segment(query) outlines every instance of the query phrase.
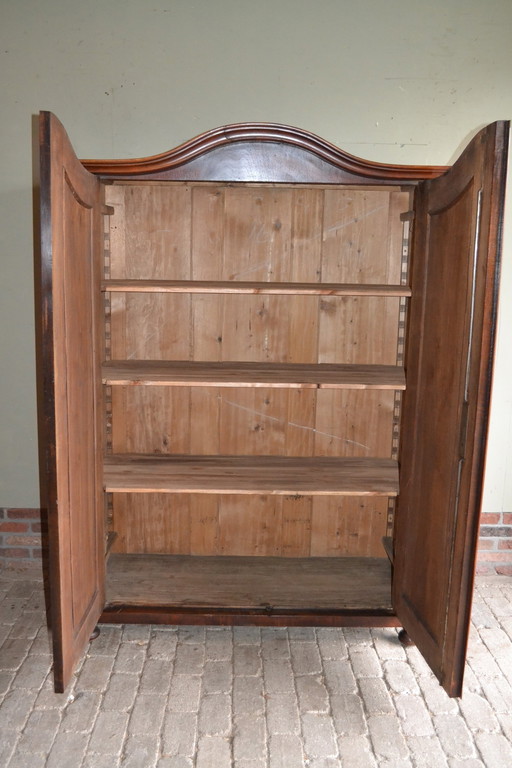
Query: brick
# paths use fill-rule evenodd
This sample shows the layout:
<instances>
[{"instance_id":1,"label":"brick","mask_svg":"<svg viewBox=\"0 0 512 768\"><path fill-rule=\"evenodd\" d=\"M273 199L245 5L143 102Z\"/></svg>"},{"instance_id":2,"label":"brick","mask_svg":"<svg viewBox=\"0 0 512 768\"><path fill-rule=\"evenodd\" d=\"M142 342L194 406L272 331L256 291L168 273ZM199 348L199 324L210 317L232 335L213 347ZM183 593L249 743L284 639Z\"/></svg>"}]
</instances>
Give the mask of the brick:
<instances>
[{"instance_id":1,"label":"brick","mask_svg":"<svg viewBox=\"0 0 512 768\"><path fill-rule=\"evenodd\" d=\"M184 757L177 755L179 756L167 757L161 757L157 764L156 768L193 768L192 758Z\"/></svg>"},{"instance_id":2,"label":"brick","mask_svg":"<svg viewBox=\"0 0 512 768\"><path fill-rule=\"evenodd\" d=\"M232 629L234 647L242 645L255 645L259 647L261 644L261 632L259 627L234 626Z\"/></svg>"},{"instance_id":3,"label":"brick","mask_svg":"<svg viewBox=\"0 0 512 768\"><path fill-rule=\"evenodd\" d=\"M370 714L395 714L395 707L390 694L389 689L384 680L380 678L361 678L359 684L362 697L366 710Z\"/></svg>"},{"instance_id":4,"label":"brick","mask_svg":"<svg viewBox=\"0 0 512 768\"><path fill-rule=\"evenodd\" d=\"M197 714L192 712L167 712L164 721L162 736L162 743L163 753L168 756L188 756L192 757L195 753L198 734L197 726L198 722Z\"/></svg>"},{"instance_id":5,"label":"brick","mask_svg":"<svg viewBox=\"0 0 512 768\"><path fill-rule=\"evenodd\" d=\"M40 547L41 541L39 537L27 534L28 535L21 535L9 535L4 537L4 542L7 547Z\"/></svg>"},{"instance_id":6,"label":"brick","mask_svg":"<svg viewBox=\"0 0 512 768\"><path fill-rule=\"evenodd\" d=\"M92 729L98 713L102 695L98 692L86 691L76 693L73 698L65 709L63 713L61 732L89 733Z\"/></svg>"},{"instance_id":7,"label":"brick","mask_svg":"<svg viewBox=\"0 0 512 768\"><path fill-rule=\"evenodd\" d=\"M290 734L275 734L271 736L269 743L269 768L300 768L304 767L304 759L301 740L298 736ZM312 764L308 762L309 767Z\"/></svg>"},{"instance_id":8,"label":"brick","mask_svg":"<svg viewBox=\"0 0 512 768\"><path fill-rule=\"evenodd\" d=\"M153 630L150 639L148 650L148 657L150 658L170 660L174 659L177 645L178 635L176 631L170 632L166 630Z\"/></svg>"},{"instance_id":9,"label":"brick","mask_svg":"<svg viewBox=\"0 0 512 768\"><path fill-rule=\"evenodd\" d=\"M11 638L9 637L2 646L0 656L0 669L5 670L15 670L19 669L27 656L31 645L29 639L25 638Z\"/></svg>"},{"instance_id":10,"label":"brick","mask_svg":"<svg viewBox=\"0 0 512 768\"><path fill-rule=\"evenodd\" d=\"M320 678L310 675L307 675L296 678L296 686L299 703L300 712L315 712L326 713L329 709L329 698L327 690Z\"/></svg>"},{"instance_id":11,"label":"brick","mask_svg":"<svg viewBox=\"0 0 512 768\"><path fill-rule=\"evenodd\" d=\"M52 664L52 660L50 656L33 655L29 653L17 672L13 682L13 687L18 688L39 690L42 686L50 670Z\"/></svg>"},{"instance_id":12,"label":"brick","mask_svg":"<svg viewBox=\"0 0 512 768\"><path fill-rule=\"evenodd\" d=\"M507 525L512 525L512 512L505 512L507 513L503 513L503 523Z\"/></svg>"},{"instance_id":13,"label":"brick","mask_svg":"<svg viewBox=\"0 0 512 768\"><path fill-rule=\"evenodd\" d=\"M323 659L335 660L339 660L348 658L348 649L344 634L341 629L335 628L319 628L317 631L317 640L320 653Z\"/></svg>"},{"instance_id":14,"label":"brick","mask_svg":"<svg viewBox=\"0 0 512 768\"><path fill-rule=\"evenodd\" d=\"M107 625L100 625L100 633L98 637L90 643L88 650L88 655L91 656L101 655L112 656L116 656L121 641L122 633L122 628L117 626Z\"/></svg>"},{"instance_id":15,"label":"brick","mask_svg":"<svg viewBox=\"0 0 512 768\"><path fill-rule=\"evenodd\" d=\"M302 717L302 729L304 741L304 749L307 758L322 757L336 757L338 753L337 745L332 720L328 715L308 713Z\"/></svg>"},{"instance_id":16,"label":"brick","mask_svg":"<svg viewBox=\"0 0 512 768\"><path fill-rule=\"evenodd\" d=\"M262 712L264 708L263 687L263 679L259 677L250 676L252 677L243 677L235 678L233 684L233 709L239 714L248 714L253 713L258 714ZM272 692L271 697L278 695Z\"/></svg>"},{"instance_id":17,"label":"brick","mask_svg":"<svg viewBox=\"0 0 512 768\"><path fill-rule=\"evenodd\" d=\"M130 642L122 642L119 647L119 650L115 659L114 668L114 672L124 672L124 673L140 675L144 665L146 653L144 648L139 647L137 644Z\"/></svg>"},{"instance_id":18,"label":"brick","mask_svg":"<svg viewBox=\"0 0 512 768\"><path fill-rule=\"evenodd\" d=\"M199 701L201 685L201 678L197 676L183 674L172 676L168 700L168 708L170 711L197 712L199 705Z\"/></svg>"},{"instance_id":19,"label":"brick","mask_svg":"<svg viewBox=\"0 0 512 768\"><path fill-rule=\"evenodd\" d=\"M31 712L36 696L35 691L28 691L21 689L14 689L7 694L2 703L1 716L2 714L2 731L14 730L18 733L22 730Z\"/></svg>"},{"instance_id":20,"label":"brick","mask_svg":"<svg viewBox=\"0 0 512 768\"><path fill-rule=\"evenodd\" d=\"M132 708L139 686L139 677L125 673L113 673L110 677L107 688L105 692L102 704L102 708L106 710L127 711Z\"/></svg>"},{"instance_id":21,"label":"brick","mask_svg":"<svg viewBox=\"0 0 512 768\"><path fill-rule=\"evenodd\" d=\"M24 752L47 754L51 747L60 723L60 713L56 710L36 710L31 713L26 724L17 746L17 750Z\"/></svg>"},{"instance_id":22,"label":"brick","mask_svg":"<svg viewBox=\"0 0 512 768\"><path fill-rule=\"evenodd\" d=\"M140 693L156 693L167 694L169 690L172 674L172 663L167 660L161 659L147 659L142 672L139 689Z\"/></svg>"},{"instance_id":23,"label":"brick","mask_svg":"<svg viewBox=\"0 0 512 768\"><path fill-rule=\"evenodd\" d=\"M106 711L100 711L94 726L88 747L88 751L103 755L120 755L126 734L126 730L128 722L128 715L122 712Z\"/></svg>"},{"instance_id":24,"label":"brick","mask_svg":"<svg viewBox=\"0 0 512 768\"><path fill-rule=\"evenodd\" d=\"M86 658L78 676L77 685L77 690L103 691L107 687L112 669L113 663L113 658L105 656L94 656Z\"/></svg>"},{"instance_id":25,"label":"brick","mask_svg":"<svg viewBox=\"0 0 512 768\"><path fill-rule=\"evenodd\" d=\"M85 752L89 735L84 733L66 732L60 731L57 735L50 752L48 758L45 768L63 768L67 763L71 754L76 765L81 765L82 758Z\"/></svg>"},{"instance_id":26,"label":"brick","mask_svg":"<svg viewBox=\"0 0 512 768\"><path fill-rule=\"evenodd\" d=\"M24 523L11 521L9 522L4 522L0 523L0 531L5 532L16 532L20 533L29 531L29 523ZM18 542L13 542L16 544ZM8 539L5 540L8 541Z\"/></svg>"},{"instance_id":27,"label":"brick","mask_svg":"<svg viewBox=\"0 0 512 768\"><path fill-rule=\"evenodd\" d=\"M20 733L14 729L8 729L4 720L2 723L2 728L0 740L0 765L6 766L13 752Z\"/></svg>"},{"instance_id":28,"label":"brick","mask_svg":"<svg viewBox=\"0 0 512 768\"><path fill-rule=\"evenodd\" d=\"M480 525L480 537L512 537L512 527L503 525L493 525L495 526L487 525Z\"/></svg>"},{"instance_id":29,"label":"brick","mask_svg":"<svg viewBox=\"0 0 512 768\"><path fill-rule=\"evenodd\" d=\"M251 759L264 759L266 754L266 738L265 721L263 715L242 715L235 717L233 733L233 754L235 761Z\"/></svg>"},{"instance_id":30,"label":"brick","mask_svg":"<svg viewBox=\"0 0 512 768\"><path fill-rule=\"evenodd\" d=\"M479 554L479 559L481 562L504 563L508 563L511 559L511 555L509 551L504 551L500 552L483 552Z\"/></svg>"},{"instance_id":31,"label":"brick","mask_svg":"<svg viewBox=\"0 0 512 768\"><path fill-rule=\"evenodd\" d=\"M25 548L3 548L0 552L0 557L8 559L28 559L30 556L30 550Z\"/></svg>"},{"instance_id":32,"label":"brick","mask_svg":"<svg viewBox=\"0 0 512 768\"><path fill-rule=\"evenodd\" d=\"M406 758L408 755L408 751L404 737L399 727L398 719L391 715L371 715L368 719L368 726L371 740L377 759L387 759L392 760L396 763L397 758Z\"/></svg>"},{"instance_id":33,"label":"brick","mask_svg":"<svg viewBox=\"0 0 512 768\"><path fill-rule=\"evenodd\" d=\"M510 565L500 565L496 567L496 573L501 575L508 576L512 576L512 564Z\"/></svg>"},{"instance_id":34,"label":"brick","mask_svg":"<svg viewBox=\"0 0 512 768\"><path fill-rule=\"evenodd\" d=\"M130 624L123 627L122 638L122 643L135 643L142 648L149 642L151 634L151 626L144 624Z\"/></svg>"},{"instance_id":35,"label":"brick","mask_svg":"<svg viewBox=\"0 0 512 768\"><path fill-rule=\"evenodd\" d=\"M287 629L288 638L290 642L303 642L316 643L316 629L312 627L302 627L298 626L296 627L292 626Z\"/></svg>"},{"instance_id":36,"label":"brick","mask_svg":"<svg viewBox=\"0 0 512 768\"><path fill-rule=\"evenodd\" d=\"M459 703L460 709L469 729L474 732L478 730L481 731L494 732L499 730L499 724L488 702L481 696L466 689Z\"/></svg>"},{"instance_id":37,"label":"brick","mask_svg":"<svg viewBox=\"0 0 512 768\"><path fill-rule=\"evenodd\" d=\"M498 549L501 550L508 550L512 549L512 539L508 538L506 539L500 539L498 542ZM511 556L511 562L512 560L512 554Z\"/></svg>"},{"instance_id":38,"label":"brick","mask_svg":"<svg viewBox=\"0 0 512 768\"><path fill-rule=\"evenodd\" d=\"M382 661L389 660L407 661L406 653L404 648L400 642L396 631L387 629L372 630L374 646L378 656Z\"/></svg>"},{"instance_id":39,"label":"brick","mask_svg":"<svg viewBox=\"0 0 512 768\"><path fill-rule=\"evenodd\" d=\"M260 675L262 671L262 662L259 647L254 645L235 645L234 650L234 674L239 676L246 675Z\"/></svg>"},{"instance_id":40,"label":"brick","mask_svg":"<svg viewBox=\"0 0 512 768\"><path fill-rule=\"evenodd\" d=\"M419 677L418 682L426 702L427 707L431 714L451 714L458 713L458 709L457 702L453 699L448 697L446 693L437 680L432 674L428 676Z\"/></svg>"},{"instance_id":41,"label":"brick","mask_svg":"<svg viewBox=\"0 0 512 768\"><path fill-rule=\"evenodd\" d=\"M6 510L8 519L32 519L36 520L41 518L41 513L39 509L35 508L22 508L18 509L14 508L10 508Z\"/></svg>"},{"instance_id":42,"label":"brick","mask_svg":"<svg viewBox=\"0 0 512 768\"><path fill-rule=\"evenodd\" d=\"M290 652L288 634L286 629L276 628L262 628L261 633L261 640L262 655L265 660L290 659Z\"/></svg>"},{"instance_id":43,"label":"brick","mask_svg":"<svg viewBox=\"0 0 512 768\"><path fill-rule=\"evenodd\" d=\"M225 768L232 768L231 753L231 746L227 739L219 736L203 736L199 741L196 762L196 768Z\"/></svg>"},{"instance_id":44,"label":"brick","mask_svg":"<svg viewBox=\"0 0 512 768\"><path fill-rule=\"evenodd\" d=\"M129 737L123 748L123 755L120 764L120 768L154 768L158 757L158 740L150 736L144 736L139 734L135 737Z\"/></svg>"},{"instance_id":45,"label":"brick","mask_svg":"<svg viewBox=\"0 0 512 768\"><path fill-rule=\"evenodd\" d=\"M111 754L103 754L87 751L83 762L80 768L118 768L119 764L118 758L114 760Z\"/></svg>"},{"instance_id":46,"label":"brick","mask_svg":"<svg viewBox=\"0 0 512 768\"><path fill-rule=\"evenodd\" d=\"M442 714L434 716L434 722L436 731L444 751L447 756L461 759L468 758L475 756L475 749L471 735L466 725L459 715Z\"/></svg>"},{"instance_id":47,"label":"brick","mask_svg":"<svg viewBox=\"0 0 512 768\"><path fill-rule=\"evenodd\" d=\"M495 551L496 549L496 542L492 539L480 539L478 542L478 552L486 550L491 550Z\"/></svg>"},{"instance_id":48,"label":"brick","mask_svg":"<svg viewBox=\"0 0 512 768\"><path fill-rule=\"evenodd\" d=\"M136 698L131 714L128 729L130 735L152 736L157 737L160 731L164 716L166 701L166 697L161 694L143 694L139 693Z\"/></svg>"},{"instance_id":49,"label":"brick","mask_svg":"<svg viewBox=\"0 0 512 768\"><path fill-rule=\"evenodd\" d=\"M23 753L16 750L9 764L9 768L45 768L46 764L46 758L44 754Z\"/></svg>"},{"instance_id":50,"label":"brick","mask_svg":"<svg viewBox=\"0 0 512 768\"><path fill-rule=\"evenodd\" d=\"M396 693L419 693L419 688L411 668L407 662L393 661L388 661L384 663L385 678L392 691Z\"/></svg>"},{"instance_id":51,"label":"brick","mask_svg":"<svg viewBox=\"0 0 512 768\"><path fill-rule=\"evenodd\" d=\"M346 642L351 645L372 645L373 640L370 629L359 627L346 627L342 629Z\"/></svg>"},{"instance_id":52,"label":"brick","mask_svg":"<svg viewBox=\"0 0 512 768\"><path fill-rule=\"evenodd\" d=\"M308 675L321 673L322 668L320 654L316 643L307 642L291 642L290 647L293 671L297 675Z\"/></svg>"},{"instance_id":53,"label":"brick","mask_svg":"<svg viewBox=\"0 0 512 768\"><path fill-rule=\"evenodd\" d=\"M25 611L17 620L13 626L10 633L10 638L16 638L33 640L36 637L45 621L45 617L43 613Z\"/></svg>"},{"instance_id":54,"label":"brick","mask_svg":"<svg viewBox=\"0 0 512 768\"><path fill-rule=\"evenodd\" d=\"M512 746L508 740L501 734L497 733L492 734L486 733L476 733L475 738L476 742L486 766L508 766L512 765Z\"/></svg>"},{"instance_id":55,"label":"brick","mask_svg":"<svg viewBox=\"0 0 512 768\"><path fill-rule=\"evenodd\" d=\"M174 673L202 674L205 661L205 648L204 644L182 643L177 645L174 667Z\"/></svg>"},{"instance_id":56,"label":"brick","mask_svg":"<svg viewBox=\"0 0 512 768\"><path fill-rule=\"evenodd\" d=\"M225 661L208 661L204 664L203 683L203 688L205 693L219 693L231 691L233 677L232 670L232 666L231 662Z\"/></svg>"},{"instance_id":57,"label":"brick","mask_svg":"<svg viewBox=\"0 0 512 768\"><path fill-rule=\"evenodd\" d=\"M275 693L291 691L295 690L294 679L290 662L284 659L268 661L264 659L263 670L264 682L267 693Z\"/></svg>"},{"instance_id":58,"label":"brick","mask_svg":"<svg viewBox=\"0 0 512 768\"><path fill-rule=\"evenodd\" d=\"M360 696L356 694L342 694L331 696L331 709L333 718L338 736L357 736L367 734L367 726Z\"/></svg>"},{"instance_id":59,"label":"brick","mask_svg":"<svg viewBox=\"0 0 512 768\"><path fill-rule=\"evenodd\" d=\"M481 526L484 525L494 525L500 523L502 518L501 513L482 512L480 518L480 522Z\"/></svg>"},{"instance_id":60,"label":"brick","mask_svg":"<svg viewBox=\"0 0 512 768\"><path fill-rule=\"evenodd\" d=\"M207 660L228 660L232 658L233 652L233 638L231 628L207 628L206 632L205 655Z\"/></svg>"},{"instance_id":61,"label":"brick","mask_svg":"<svg viewBox=\"0 0 512 768\"><path fill-rule=\"evenodd\" d=\"M197 643L205 643L206 632L206 628L202 626L178 626L178 642L187 643L185 642Z\"/></svg>"},{"instance_id":62,"label":"brick","mask_svg":"<svg viewBox=\"0 0 512 768\"><path fill-rule=\"evenodd\" d=\"M394 700L399 715L401 719L401 727L403 732L406 736L417 737L427 737L434 736L434 730L431 718L423 700L420 696L404 693L396 696Z\"/></svg>"},{"instance_id":63,"label":"brick","mask_svg":"<svg viewBox=\"0 0 512 768\"><path fill-rule=\"evenodd\" d=\"M383 672L380 661L374 648L362 645L358 647L349 647L349 658L356 678L367 677L377 677L382 676Z\"/></svg>"},{"instance_id":64,"label":"brick","mask_svg":"<svg viewBox=\"0 0 512 768\"><path fill-rule=\"evenodd\" d=\"M298 704L296 696L294 692L276 693L267 697L266 707L267 725L268 731L272 734L300 734L300 724L298 710Z\"/></svg>"},{"instance_id":65,"label":"brick","mask_svg":"<svg viewBox=\"0 0 512 768\"><path fill-rule=\"evenodd\" d=\"M419 736L407 735L406 739L414 764L418 768L448 768L448 762L444 754L437 736Z\"/></svg>"},{"instance_id":66,"label":"brick","mask_svg":"<svg viewBox=\"0 0 512 768\"><path fill-rule=\"evenodd\" d=\"M339 751L343 766L350 766L350 768L377 768L377 764L374 757L368 738L364 736L356 737L344 737L339 739Z\"/></svg>"},{"instance_id":67,"label":"brick","mask_svg":"<svg viewBox=\"0 0 512 768\"><path fill-rule=\"evenodd\" d=\"M202 734L209 735L213 735L217 734L224 735L228 735L231 729L231 694L211 694L203 697L200 703L199 716L199 730Z\"/></svg>"},{"instance_id":68,"label":"brick","mask_svg":"<svg viewBox=\"0 0 512 768\"><path fill-rule=\"evenodd\" d=\"M324 662L324 674L327 688L332 693L337 693L341 694L357 692L357 683L351 666L347 660L342 660L338 661L332 660L328 660Z\"/></svg>"}]
</instances>

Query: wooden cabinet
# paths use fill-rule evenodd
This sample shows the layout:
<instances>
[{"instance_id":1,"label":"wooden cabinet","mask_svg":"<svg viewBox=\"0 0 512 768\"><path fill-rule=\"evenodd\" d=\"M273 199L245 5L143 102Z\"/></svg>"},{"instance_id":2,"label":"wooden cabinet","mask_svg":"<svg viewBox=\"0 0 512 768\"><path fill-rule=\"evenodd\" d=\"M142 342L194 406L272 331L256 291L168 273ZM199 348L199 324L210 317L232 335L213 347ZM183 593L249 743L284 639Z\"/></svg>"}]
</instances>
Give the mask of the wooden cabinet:
<instances>
[{"instance_id":1,"label":"wooden cabinet","mask_svg":"<svg viewBox=\"0 0 512 768\"><path fill-rule=\"evenodd\" d=\"M50 537L50 570L56 689L62 691L97 621L116 622L405 627L450 695L460 695L470 610L488 412L508 123L495 123L479 133L452 168L379 165L354 158L307 132L274 124L242 124L213 130L163 155L138 160L78 161L57 118L41 113L41 435Z\"/></svg>"}]
</instances>

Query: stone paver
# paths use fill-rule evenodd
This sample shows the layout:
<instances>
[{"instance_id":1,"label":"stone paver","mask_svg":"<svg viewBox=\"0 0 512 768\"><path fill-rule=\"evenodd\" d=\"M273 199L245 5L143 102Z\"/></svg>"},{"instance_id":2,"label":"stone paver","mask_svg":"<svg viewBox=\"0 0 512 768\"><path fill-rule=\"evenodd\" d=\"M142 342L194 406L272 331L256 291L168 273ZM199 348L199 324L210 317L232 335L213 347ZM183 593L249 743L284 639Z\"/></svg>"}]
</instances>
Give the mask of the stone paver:
<instances>
[{"instance_id":1,"label":"stone paver","mask_svg":"<svg viewBox=\"0 0 512 768\"><path fill-rule=\"evenodd\" d=\"M347 629L301 628L104 626L99 638L90 645L65 694L54 694L49 640L41 608L44 593L39 573L0 571L0 765L4 768L67 768L71 754L74 768L339 768L502 768L512 766L512 578L482 576L477 580L463 699L448 699L416 648L402 648L393 629Z\"/></svg>"}]
</instances>

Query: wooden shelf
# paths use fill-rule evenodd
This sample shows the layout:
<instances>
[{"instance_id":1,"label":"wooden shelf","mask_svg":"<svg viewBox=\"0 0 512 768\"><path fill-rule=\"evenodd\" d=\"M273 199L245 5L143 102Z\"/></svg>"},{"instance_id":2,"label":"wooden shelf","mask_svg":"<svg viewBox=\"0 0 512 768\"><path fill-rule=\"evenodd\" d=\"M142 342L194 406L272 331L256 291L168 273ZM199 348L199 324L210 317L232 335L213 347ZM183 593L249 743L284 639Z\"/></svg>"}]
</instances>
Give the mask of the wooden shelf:
<instances>
[{"instance_id":1,"label":"wooden shelf","mask_svg":"<svg viewBox=\"0 0 512 768\"><path fill-rule=\"evenodd\" d=\"M231 293L238 294L298 295L367 296L396 297L411 297L411 290L408 286L380 284L303 283L226 281L158 280L135 280L131 279L121 280L111 279L102 282L102 290L111 292L176 293L221 294Z\"/></svg>"},{"instance_id":2,"label":"wooden shelf","mask_svg":"<svg viewBox=\"0 0 512 768\"><path fill-rule=\"evenodd\" d=\"M398 463L392 459L364 458L254 456L209 456L120 454L107 456L105 460L104 483L105 491L130 493L149 492L237 494L397 496L398 491Z\"/></svg>"},{"instance_id":3,"label":"wooden shelf","mask_svg":"<svg viewBox=\"0 0 512 768\"><path fill-rule=\"evenodd\" d=\"M220 387L269 387L323 389L380 389L405 390L405 375L403 369L397 366L320 364L316 365L242 362L215 362L131 360L127 361L109 361L102 365L103 384L116 385L215 386Z\"/></svg>"},{"instance_id":4,"label":"wooden shelf","mask_svg":"<svg viewBox=\"0 0 512 768\"><path fill-rule=\"evenodd\" d=\"M392 614L391 591L391 568L387 558L331 557L298 558L213 556L206 557L160 555L112 554L107 564L106 609L122 606L165 606L177 610L200 610L261 613L267 615L298 611L304 613L358 611L372 611Z\"/></svg>"}]
</instances>

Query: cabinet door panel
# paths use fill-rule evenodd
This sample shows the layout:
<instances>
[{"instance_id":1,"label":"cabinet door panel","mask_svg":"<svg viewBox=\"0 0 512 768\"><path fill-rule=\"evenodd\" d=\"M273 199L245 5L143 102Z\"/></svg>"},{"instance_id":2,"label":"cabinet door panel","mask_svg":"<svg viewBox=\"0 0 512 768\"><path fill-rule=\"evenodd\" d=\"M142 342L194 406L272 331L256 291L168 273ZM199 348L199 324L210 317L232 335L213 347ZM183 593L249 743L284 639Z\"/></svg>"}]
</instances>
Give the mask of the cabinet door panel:
<instances>
[{"instance_id":1,"label":"cabinet door panel","mask_svg":"<svg viewBox=\"0 0 512 768\"><path fill-rule=\"evenodd\" d=\"M104 599L101 457L102 432L100 407L101 395L99 369L100 266L102 242L101 186L96 177L86 172L75 156L63 128L53 115L42 112L40 121L41 191L41 368L42 473L43 478L42 501L48 512L50 557L50 594L54 651L54 677L56 691L64 690L103 607Z\"/></svg>"},{"instance_id":2,"label":"cabinet door panel","mask_svg":"<svg viewBox=\"0 0 512 768\"><path fill-rule=\"evenodd\" d=\"M404 399L401 456L400 502L396 517L394 587L394 603L398 616L450 696L460 695L468 633L482 483L489 400L497 286L497 266L506 161L507 123L495 123L479 133L452 168L440 178L421 184L417 191L412 270L412 295L409 314L406 362L407 391Z\"/></svg>"}]
</instances>

